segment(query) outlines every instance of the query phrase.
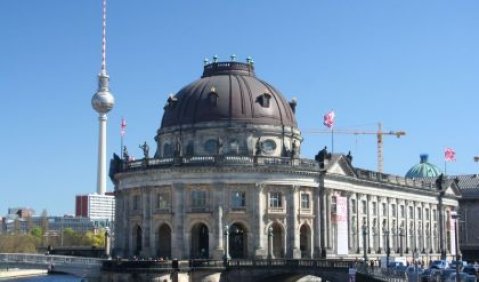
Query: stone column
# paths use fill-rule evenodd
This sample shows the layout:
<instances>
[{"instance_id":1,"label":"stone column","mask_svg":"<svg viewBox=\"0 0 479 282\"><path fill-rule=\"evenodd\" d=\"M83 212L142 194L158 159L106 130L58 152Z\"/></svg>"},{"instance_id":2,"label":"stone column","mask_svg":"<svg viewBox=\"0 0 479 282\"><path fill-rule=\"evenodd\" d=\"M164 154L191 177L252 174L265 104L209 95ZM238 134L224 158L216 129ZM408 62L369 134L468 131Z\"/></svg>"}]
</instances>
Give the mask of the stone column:
<instances>
[{"instance_id":1,"label":"stone column","mask_svg":"<svg viewBox=\"0 0 479 282\"><path fill-rule=\"evenodd\" d=\"M424 206L424 203L420 203L422 218L421 224L422 224L421 228L422 232L421 237L422 244L421 252L426 249L426 241L427 239L425 235L426 233L425 225L426 227L425 221L426 223L426 218Z\"/></svg>"},{"instance_id":2,"label":"stone column","mask_svg":"<svg viewBox=\"0 0 479 282\"><path fill-rule=\"evenodd\" d=\"M326 218L326 230L325 234L327 234L326 240L327 244L327 246L326 244L327 249L331 251L332 247L332 231L331 210L331 202L332 190L330 189L325 189L326 194L325 195L324 199L325 203L326 211L324 215Z\"/></svg>"},{"instance_id":3,"label":"stone column","mask_svg":"<svg viewBox=\"0 0 479 282\"><path fill-rule=\"evenodd\" d=\"M377 216L377 226L378 246L380 253L385 253L384 242L384 232L382 224L382 219L383 221L384 216L382 213L382 203L383 198L382 197L378 197L377 200L377 209L378 207Z\"/></svg>"},{"instance_id":4,"label":"stone column","mask_svg":"<svg viewBox=\"0 0 479 282\"><path fill-rule=\"evenodd\" d=\"M297 259L301 258L300 241L299 217L300 211L300 207L299 202L300 198L299 195L300 191L299 186L293 186L290 192L289 196L290 200L289 199L288 203L291 208L288 209L290 218L289 222L292 222L289 229L290 238L293 237L292 252L292 258Z\"/></svg>"},{"instance_id":5,"label":"stone column","mask_svg":"<svg viewBox=\"0 0 479 282\"><path fill-rule=\"evenodd\" d=\"M213 250L212 257L219 260L223 258L225 249L224 242L224 227L226 223L224 219L224 209L229 210L229 204L230 200L227 195L227 190L224 183L215 183L212 188L217 191L214 193L210 193L212 200L211 207L212 205L213 211L214 223L212 233L214 235L212 239L215 244Z\"/></svg>"},{"instance_id":6,"label":"stone column","mask_svg":"<svg viewBox=\"0 0 479 282\"><path fill-rule=\"evenodd\" d=\"M409 219L409 201L407 200L406 199L404 203L405 209L405 227L403 232L404 236L403 246L405 254L409 252L409 247L408 249L409 243Z\"/></svg>"},{"instance_id":7,"label":"stone column","mask_svg":"<svg viewBox=\"0 0 479 282\"><path fill-rule=\"evenodd\" d=\"M152 227L151 210L151 187L146 187L143 191L143 204L144 202L143 209L144 219L143 223L144 229L144 248L142 248L142 253L146 256L154 256L156 252L154 246L154 235L151 235L154 231Z\"/></svg>"},{"instance_id":8,"label":"stone column","mask_svg":"<svg viewBox=\"0 0 479 282\"><path fill-rule=\"evenodd\" d=\"M323 212L322 211L322 190L324 186L324 175L320 173L318 177L318 186L313 191L313 196L312 205L314 211L313 213L315 216L313 228L314 228L314 258L322 258L322 245L323 247L322 240L322 216Z\"/></svg>"},{"instance_id":9,"label":"stone column","mask_svg":"<svg viewBox=\"0 0 479 282\"><path fill-rule=\"evenodd\" d=\"M185 216L185 206L189 203L186 203L187 199L185 192L186 190L183 184L179 183L174 183L171 188L172 198L172 205L171 205L174 216L175 215L172 219L172 224L173 228L172 233L172 250L171 248L173 258L184 259L189 258L190 254L190 248L191 244L189 239L191 231L187 225L186 227Z\"/></svg>"},{"instance_id":10,"label":"stone column","mask_svg":"<svg viewBox=\"0 0 479 282\"><path fill-rule=\"evenodd\" d=\"M323 178L322 188L320 191L320 214L318 215L320 218L320 245L321 257L324 258L326 257L327 253L326 249L327 235L326 210L327 212L326 205L326 198L327 196L325 192L324 182Z\"/></svg>"},{"instance_id":11,"label":"stone column","mask_svg":"<svg viewBox=\"0 0 479 282\"><path fill-rule=\"evenodd\" d=\"M418 246L417 242L418 244L417 235L418 237L417 231L418 221L417 208L416 204L418 204L414 201L412 202L413 210L413 234L411 234L412 241L412 248L411 253L413 253L417 251Z\"/></svg>"},{"instance_id":12,"label":"stone column","mask_svg":"<svg viewBox=\"0 0 479 282\"><path fill-rule=\"evenodd\" d=\"M391 251L393 249L391 245L392 245L391 235L392 233L393 227L391 223L391 198L387 197L386 199L387 213L387 229L386 231L388 232L386 238L387 236L386 240L390 244L385 247L390 249L388 250Z\"/></svg>"},{"instance_id":13,"label":"stone column","mask_svg":"<svg viewBox=\"0 0 479 282\"><path fill-rule=\"evenodd\" d=\"M349 224L348 225L348 252L351 253L351 251L354 251L352 247L354 238L353 233L354 232L353 228L352 219L353 221L352 215L354 214L352 210L351 204L351 200L354 196L353 197L354 193L350 192L346 192L345 194L347 198L348 207L347 212L347 216Z\"/></svg>"},{"instance_id":14,"label":"stone column","mask_svg":"<svg viewBox=\"0 0 479 282\"><path fill-rule=\"evenodd\" d=\"M264 241L267 240L266 236L266 232L264 225L264 211L266 207L265 205L265 201L263 193L264 193L264 188L263 184L256 184L257 196L256 200L253 204L253 208L254 212L257 216L255 223L256 230L255 243L255 250L254 254L255 258L263 259L267 257L267 253L264 246Z\"/></svg>"},{"instance_id":15,"label":"stone column","mask_svg":"<svg viewBox=\"0 0 479 282\"><path fill-rule=\"evenodd\" d=\"M374 253L374 248L372 247L374 240L373 235L374 237L374 233L372 230L372 204L373 198L370 194L366 196L367 202L367 216L366 214L367 222L367 227L368 233L366 243L366 247L367 247L366 251L369 253Z\"/></svg>"}]
</instances>

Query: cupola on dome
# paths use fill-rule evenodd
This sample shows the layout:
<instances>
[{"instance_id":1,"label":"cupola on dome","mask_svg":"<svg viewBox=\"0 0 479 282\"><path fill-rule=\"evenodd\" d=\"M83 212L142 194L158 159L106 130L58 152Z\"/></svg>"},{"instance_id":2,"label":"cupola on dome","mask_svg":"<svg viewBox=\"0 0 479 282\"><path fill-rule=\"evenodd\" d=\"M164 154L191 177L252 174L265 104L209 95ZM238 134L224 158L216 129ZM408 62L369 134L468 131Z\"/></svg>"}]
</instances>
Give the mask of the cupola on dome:
<instances>
[{"instance_id":1,"label":"cupola on dome","mask_svg":"<svg viewBox=\"0 0 479 282\"><path fill-rule=\"evenodd\" d=\"M426 154L421 154L420 157L420 163L415 165L406 173L405 177L408 178L428 178L437 177L442 173L439 167L428 162L428 155Z\"/></svg>"},{"instance_id":2,"label":"cupola on dome","mask_svg":"<svg viewBox=\"0 0 479 282\"><path fill-rule=\"evenodd\" d=\"M252 60L245 63L235 61L215 62L205 64L202 77L181 89L176 95L171 95L167 100L161 125L162 129L173 126L190 125L207 122L221 122L228 121L238 123L262 124L297 127L294 111L295 103L289 103L278 90L268 83L256 77Z\"/></svg>"}]
</instances>

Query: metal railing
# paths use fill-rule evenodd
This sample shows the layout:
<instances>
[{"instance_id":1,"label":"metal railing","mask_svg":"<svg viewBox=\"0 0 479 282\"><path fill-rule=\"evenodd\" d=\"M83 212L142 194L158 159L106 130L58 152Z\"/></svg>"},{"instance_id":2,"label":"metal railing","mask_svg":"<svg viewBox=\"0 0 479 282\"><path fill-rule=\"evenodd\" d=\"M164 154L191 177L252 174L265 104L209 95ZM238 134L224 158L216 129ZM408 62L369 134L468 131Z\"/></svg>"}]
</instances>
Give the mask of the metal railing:
<instances>
[{"instance_id":1,"label":"metal railing","mask_svg":"<svg viewBox=\"0 0 479 282\"><path fill-rule=\"evenodd\" d=\"M66 256L56 255L34 254L10 253L0 253L0 263L20 263L29 264L48 265L52 264L57 265L71 265L94 266L100 266L105 259L91 258L80 257Z\"/></svg>"}]
</instances>

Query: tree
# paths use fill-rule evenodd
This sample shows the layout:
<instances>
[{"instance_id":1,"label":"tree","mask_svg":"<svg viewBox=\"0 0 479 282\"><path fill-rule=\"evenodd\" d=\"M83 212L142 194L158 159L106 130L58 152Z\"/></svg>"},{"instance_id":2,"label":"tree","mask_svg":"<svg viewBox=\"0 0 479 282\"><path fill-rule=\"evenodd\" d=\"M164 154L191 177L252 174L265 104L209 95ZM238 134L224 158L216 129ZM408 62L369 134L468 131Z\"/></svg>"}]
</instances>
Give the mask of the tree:
<instances>
[{"instance_id":1,"label":"tree","mask_svg":"<svg viewBox=\"0 0 479 282\"><path fill-rule=\"evenodd\" d=\"M30 234L40 242L41 242L43 234L43 231L41 227L37 226L36 226L31 229Z\"/></svg>"}]
</instances>

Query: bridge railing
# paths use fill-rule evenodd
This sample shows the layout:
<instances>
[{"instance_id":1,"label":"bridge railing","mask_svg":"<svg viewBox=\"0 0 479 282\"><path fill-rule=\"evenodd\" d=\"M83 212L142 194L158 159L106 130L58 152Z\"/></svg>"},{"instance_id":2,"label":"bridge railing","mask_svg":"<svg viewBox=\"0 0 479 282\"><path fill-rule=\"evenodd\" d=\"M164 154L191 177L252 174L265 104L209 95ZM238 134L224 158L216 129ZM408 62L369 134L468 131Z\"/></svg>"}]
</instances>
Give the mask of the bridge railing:
<instances>
[{"instance_id":1,"label":"bridge railing","mask_svg":"<svg viewBox=\"0 0 479 282\"><path fill-rule=\"evenodd\" d=\"M252 260L244 259L236 259L227 261L227 266L230 267L305 267L328 268L349 268L354 266L354 261L341 260L321 259L262 259L256 259Z\"/></svg>"},{"instance_id":2,"label":"bridge railing","mask_svg":"<svg viewBox=\"0 0 479 282\"><path fill-rule=\"evenodd\" d=\"M337 269L347 269L354 266L354 261L324 259L320 260L316 259L234 259L225 261L223 260L170 260L166 261L154 260L123 260L114 260L104 261L103 264L102 269L108 271L138 271L147 269L150 271L161 271L175 269L184 269L188 268L195 269L232 268L280 268L284 267L291 268L314 268Z\"/></svg>"},{"instance_id":3,"label":"bridge railing","mask_svg":"<svg viewBox=\"0 0 479 282\"><path fill-rule=\"evenodd\" d=\"M44 265L48 265L52 264L57 265L70 265L93 266L99 266L103 263L103 259L93 258L77 257L69 256L53 255L35 254L11 253L0 253L0 262L13 263L24 263Z\"/></svg>"}]
</instances>

